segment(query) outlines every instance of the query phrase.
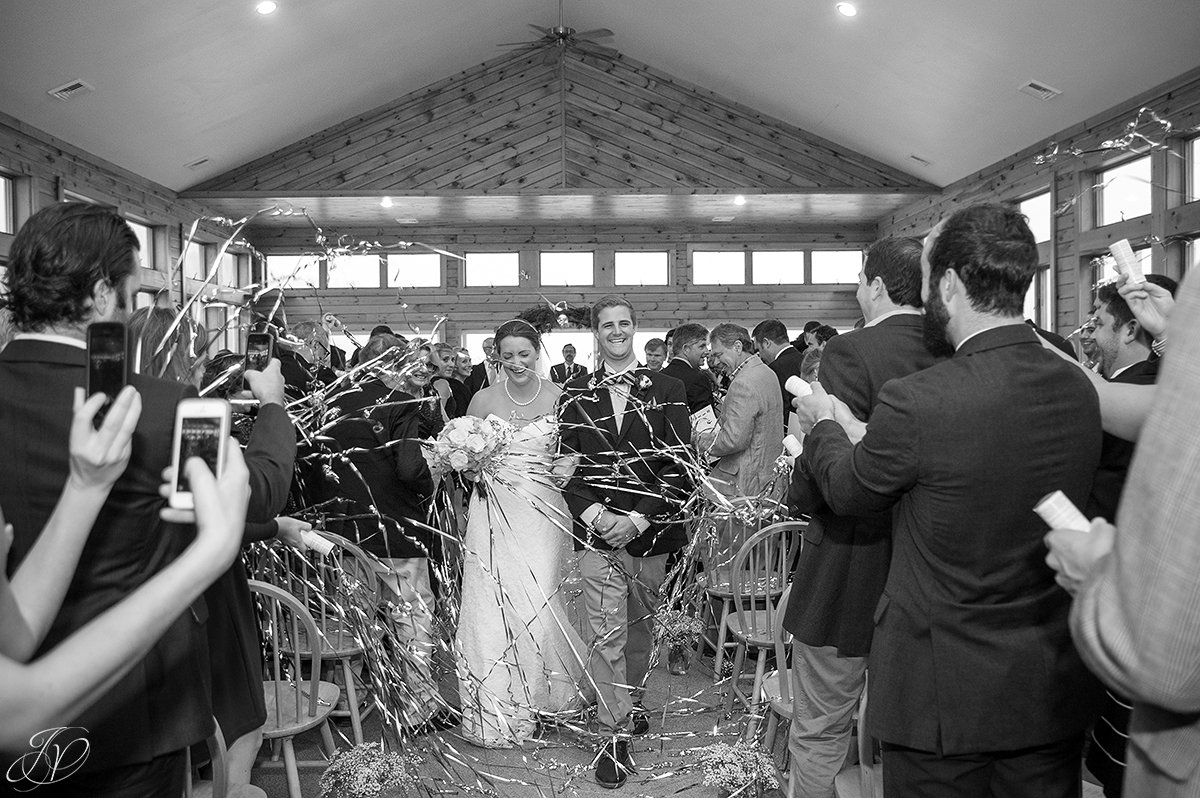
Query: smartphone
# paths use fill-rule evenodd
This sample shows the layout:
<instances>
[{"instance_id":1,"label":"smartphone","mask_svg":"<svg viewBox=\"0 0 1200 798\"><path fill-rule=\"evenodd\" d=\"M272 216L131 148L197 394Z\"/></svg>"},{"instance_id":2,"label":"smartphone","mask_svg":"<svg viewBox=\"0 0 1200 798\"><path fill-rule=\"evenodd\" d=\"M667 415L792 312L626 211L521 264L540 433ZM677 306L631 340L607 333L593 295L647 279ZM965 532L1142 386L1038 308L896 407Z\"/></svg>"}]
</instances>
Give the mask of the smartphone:
<instances>
[{"instance_id":1,"label":"smartphone","mask_svg":"<svg viewBox=\"0 0 1200 798\"><path fill-rule=\"evenodd\" d=\"M274 347L274 335L270 333L249 333L247 340L245 371L262 371L268 366Z\"/></svg>"},{"instance_id":2,"label":"smartphone","mask_svg":"<svg viewBox=\"0 0 1200 798\"><path fill-rule=\"evenodd\" d=\"M200 398L184 398L178 405L176 414L172 461L176 476L168 502L171 507L181 509L194 509L194 500L183 467L190 457L201 457L215 476L220 476L230 438L231 414L229 403L222 399Z\"/></svg>"},{"instance_id":3,"label":"smartphone","mask_svg":"<svg viewBox=\"0 0 1200 798\"><path fill-rule=\"evenodd\" d=\"M105 402L95 416L94 423L96 427L100 426L117 395L128 382L127 333L125 325L119 322L96 322L89 325L86 330L88 365L86 393L89 397L97 393L106 394Z\"/></svg>"}]
</instances>

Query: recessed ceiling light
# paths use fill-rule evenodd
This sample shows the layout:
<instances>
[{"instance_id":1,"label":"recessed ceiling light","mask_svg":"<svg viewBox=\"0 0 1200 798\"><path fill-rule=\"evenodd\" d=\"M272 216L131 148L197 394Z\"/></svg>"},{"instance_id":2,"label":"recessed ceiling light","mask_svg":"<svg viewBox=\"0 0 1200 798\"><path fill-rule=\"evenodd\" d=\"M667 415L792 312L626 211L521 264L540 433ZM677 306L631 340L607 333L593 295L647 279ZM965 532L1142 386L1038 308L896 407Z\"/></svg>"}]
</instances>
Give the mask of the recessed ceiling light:
<instances>
[{"instance_id":1,"label":"recessed ceiling light","mask_svg":"<svg viewBox=\"0 0 1200 798\"><path fill-rule=\"evenodd\" d=\"M386 208L391 208L394 204L391 198L386 196L382 198L380 203L381 207Z\"/></svg>"},{"instance_id":2,"label":"recessed ceiling light","mask_svg":"<svg viewBox=\"0 0 1200 798\"><path fill-rule=\"evenodd\" d=\"M716 216L712 218L712 222L732 222L735 217L730 215L731 216Z\"/></svg>"},{"instance_id":3,"label":"recessed ceiling light","mask_svg":"<svg viewBox=\"0 0 1200 798\"><path fill-rule=\"evenodd\" d=\"M738 195L733 200L734 204L740 206L745 205L747 201L744 195Z\"/></svg>"},{"instance_id":4,"label":"recessed ceiling light","mask_svg":"<svg viewBox=\"0 0 1200 798\"><path fill-rule=\"evenodd\" d=\"M835 5L836 10L845 17L853 17L857 15L857 9L851 2L840 2Z\"/></svg>"},{"instance_id":5,"label":"recessed ceiling light","mask_svg":"<svg viewBox=\"0 0 1200 798\"><path fill-rule=\"evenodd\" d=\"M278 8L278 3L274 0L262 0L256 4L255 9L260 15L268 15L274 13Z\"/></svg>"},{"instance_id":6,"label":"recessed ceiling light","mask_svg":"<svg viewBox=\"0 0 1200 798\"><path fill-rule=\"evenodd\" d=\"M419 220L415 218L405 218L401 217L394 220L400 224L405 224L414 225L419 223Z\"/></svg>"}]
</instances>

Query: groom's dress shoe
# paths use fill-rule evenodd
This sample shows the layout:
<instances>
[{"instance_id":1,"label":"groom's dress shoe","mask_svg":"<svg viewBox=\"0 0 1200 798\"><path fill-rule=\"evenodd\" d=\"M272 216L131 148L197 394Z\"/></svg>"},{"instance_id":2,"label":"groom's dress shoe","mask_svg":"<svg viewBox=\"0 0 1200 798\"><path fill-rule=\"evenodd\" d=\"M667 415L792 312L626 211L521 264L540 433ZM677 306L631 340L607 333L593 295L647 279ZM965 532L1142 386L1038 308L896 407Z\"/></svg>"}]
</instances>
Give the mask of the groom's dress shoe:
<instances>
[{"instance_id":1,"label":"groom's dress shoe","mask_svg":"<svg viewBox=\"0 0 1200 798\"><path fill-rule=\"evenodd\" d=\"M630 728L631 735L640 736L647 734L650 726L646 709L640 704L635 704L630 714L631 723Z\"/></svg>"},{"instance_id":2,"label":"groom's dress shoe","mask_svg":"<svg viewBox=\"0 0 1200 798\"><path fill-rule=\"evenodd\" d=\"M595 780L602 788L615 789L624 785L629 774L637 771L627 749L630 741L614 737L604 743L596 763Z\"/></svg>"},{"instance_id":3,"label":"groom's dress shoe","mask_svg":"<svg viewBox=\"0 0 1200 798\"><path fill-rule=\"evenodd\" d=\"M421 736L433 733L444 731L457 726L461 723L461 715L450 707L436 711L431 717L419 724L402 727L404 734L411 737Z\"/></svg>"}]
</instances>

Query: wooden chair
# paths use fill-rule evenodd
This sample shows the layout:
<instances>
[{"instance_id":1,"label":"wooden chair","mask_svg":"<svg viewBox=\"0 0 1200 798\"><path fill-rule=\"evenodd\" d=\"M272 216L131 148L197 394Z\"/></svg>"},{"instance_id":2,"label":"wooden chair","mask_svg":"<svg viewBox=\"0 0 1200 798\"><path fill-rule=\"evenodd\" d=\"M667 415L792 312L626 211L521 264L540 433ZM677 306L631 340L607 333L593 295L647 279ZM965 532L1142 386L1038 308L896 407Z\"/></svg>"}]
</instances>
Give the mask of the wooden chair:
<instances>
[{"instance_id":1,"label":"wooden chair","mask_svg":"<svg viewBox=\"0 0 1200 798\"><path fill-rule=\"evenodd\" d=\"M790 671L788 666L791 635L782 625L792 585L788 584L779 597L777 606L781 609L775 613L775 620L773 630L775 661L776 669L764 675L762 682L761 695L762 702L767 704L769 714L763 740L764 747L768 750L774 750L775 737L781 723L790 723L793 716L793 708ZM784 745L784 762L786 766L788 747Z\"/></svg>"},{"instance_id":2,"label":"wooden chair","mask_svg":"<svg viewBox=\"0 0 1200 798\"><path fill-rule=\"evenodd\" d=\"M302 641L319 639L320 633L316 623L306 607L294 596L279 587L255 580L249 580L250 589L258 603L261 628L269 659L264 690L267 717L263 732L265 740L279 741L282 748L290 798L301 798L298 767L293 744L294 737L313 728L319 729L327 756L332 755L335 747L328 719L342 692L337 684L321 680L321 646L307 647Z\"/></svg>"},{"instance_id":3,"label":"wooden chair","mask_svg":"<svg viewBox=\"0 0 1200 798\"><path fill-rule=\"evenodd\" d=\"M739 497L732 500L733 510L710 504L698 521L695 533L699 550L698 558L704 574L706 607L714 621L715 641L702 636L698 643L697 658L702 654L706 643L714 648L714 681L720 681L727 648L728 619L733 606L733 592L731 586L731 573L734 557L747 540L763 528L786 517L786 507L774 500L751 497Z\"/></svg>"},{"instance_id":4,"label":"wooden chair","mask_svg":"<svg viewBox=\"0 0 1200 798\"><path fill-rule=\"evenodd\" d=\"M327 556L315 551L301 552L286 546L276 546L259 558L253 574L256 578L280 588L297 598L311 614L317 626L321 660L339 670L346 695L345 708L334 708L332 716L349 718L354 745L363 743L362 721L373 707L368 688L354 673L354 662L361 659L362 647L347 617L356 609L371 618L374 614L378 583L374 561L360 548L342 536L318 530L319 535L335 545ZM302 632L297 639L299 650L283 652L304 657L309 655L310 639Z\"/></svg>"},{"instance_id":5,"label":"wooden chair","mask_svg":"<svg viewBox=\"0 0 1200 798\"><path fill-rule=\"evenodd\" d=\"M758 717L756 705L761 693L768 653L775 647L776 618L785 611L780 601L789 577L794 552L806 523L797 521L783 521L759 530L746 541L734 558L730 571L730 585L734 613L727 617L726 624L736 644L733 671L726 697L726 713L731 712L734 699L740 701L748 711L747 739L756 733ZM743 694L738 683L747 653L751 649L758 651L752 689Z\"/></svg>"},{"instance_id":6,"label":"wooden chair","mask_svg":"<svg viewBox=\"0 0 1200 798\"><path fill-rule=\"evenodd\" d=\"M227 747L220 727L214 717L214 731L206 740L212 774L212 798L226 798L227 790ZM185 798L192 798L193 792L193 775L195 769L192 762L191 747L185 749L187 778L185 784Z\"/></svg>"}]
</instances>

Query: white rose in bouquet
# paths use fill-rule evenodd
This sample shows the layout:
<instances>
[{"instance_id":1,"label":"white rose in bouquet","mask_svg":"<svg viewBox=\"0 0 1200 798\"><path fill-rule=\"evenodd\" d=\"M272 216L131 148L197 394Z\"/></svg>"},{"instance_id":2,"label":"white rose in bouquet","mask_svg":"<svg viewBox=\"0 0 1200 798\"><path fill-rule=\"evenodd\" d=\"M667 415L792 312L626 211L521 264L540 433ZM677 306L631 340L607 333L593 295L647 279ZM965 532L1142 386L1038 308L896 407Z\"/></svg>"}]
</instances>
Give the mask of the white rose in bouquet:
<instances>
[{"instance_id":1,"label":"white rose in bouquet","mask_svg":"<svg viewBox=\"0 0 1200 798\"><path fill-rule=\"evenodd\" d=\"M451 468L456 471L462 471L468 468L471 464L471 460L467 453L459 448L450 452L448 458L448 462Z\"/></svg>"}]
</instances>

